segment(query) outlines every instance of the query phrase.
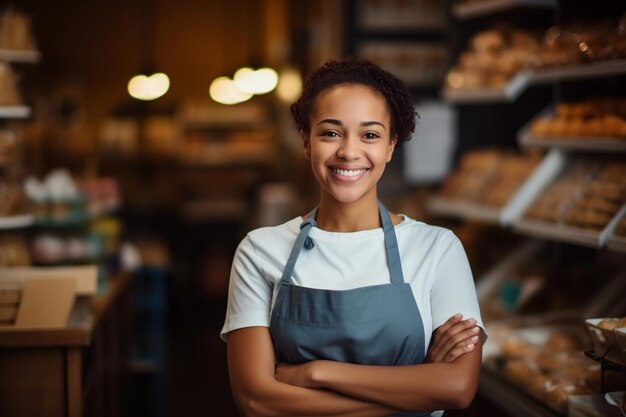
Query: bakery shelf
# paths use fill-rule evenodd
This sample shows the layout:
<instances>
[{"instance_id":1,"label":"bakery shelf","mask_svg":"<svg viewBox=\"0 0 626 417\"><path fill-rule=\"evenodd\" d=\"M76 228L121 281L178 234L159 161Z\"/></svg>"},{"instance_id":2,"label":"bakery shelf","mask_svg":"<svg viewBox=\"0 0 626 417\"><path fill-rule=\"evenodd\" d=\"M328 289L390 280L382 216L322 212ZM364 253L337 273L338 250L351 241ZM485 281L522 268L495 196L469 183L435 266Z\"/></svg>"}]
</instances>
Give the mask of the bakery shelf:
<instances>
[{"instance_id":1,"label":"bakery shelf","mask_svg":"<svg viewBox=\"0 0 626 417\"><path fill-rule=\"evenodd\" d=\"M26 118L30 116L30 108L26 106L17 105L15 106L0 106L0 118Z\"/></svg>"},{"instance_id":2,"label":"bakery shelf","mask_svg":"<svg viewBox=\"0 0 626 417\"><path fill-rule=\"evenodd\" d=\"M574 80L582 80L626 74L626 59L611 60L592 63L553 67L552 68L536 69L529 73L529 84L541 84Z\"/></svg>"},{"instance_id":3,"label":"bakery shelf","mask_svg":"<svg viewBox=\"0 0 626 417\"><path fill-rule=\"evenodd\" d=\"M523 126L517 133L517 141L520 146L526 148L559 149L566 151L599 152L626 152L626 138L610 137L539 137L533 136L531 128L533 123L540 118L551 118L554 113L554 107L551 105L544 109Z\"/></svg>"},{"instance_id":4,"label":"bakery shelf","mask_svg":"<svg viewBox=\"0 0 626 417\"><path fill-rule=\"evenodd\" d=\"M531 73L527 71L520 71L504 86L497 88L456 89L454 88L446 87L440 92L443 99L451 103L466 104L495 103L506 102L512 102L516 100L527 87Z\"/></svg>"},{"instance_id":5,"label":"bakery shelf","mask_svg":"<svg viewBox=\"0 0 626 417\"><path fill-rule=\"evenodd\" d=\"M452 11L455 17L462 20L474 18L492 14L517 7L533 7L555 9L557 6L557 0L487 0L475 4L457 3L453 6Z\"/></svg>"},{"instance_id":6,"label":"bakery shelf","mask_svg":"<svg viewBox=\"0 0 626 417\"><path fill-rule=\"evenodd\" d=\"M597 231L575 227L567 225L548 222L524 218L517 221L513 224L514 230L531 236L586 246L594 248L598 248L602 247L606 244L618 221L622 214L626 213L626 205L624 205L616 215L603 230Z\"/></svg>"},{"instance_id":7,"label":"bakery shelf","mask_svg":"<svg viewBox=\"0 0 626 417\"><path fill-rule=\"evenodd\" d=\"M30 214L21 214L23 215L18 215L6 217L0 217L0 230L14 229L27 227L33 224L34 220L34 216Z\"/></svg>"},{"instance_id":8,"label":"bakery shelf","mask_svg":"<svg viewBox=\"0 0 626 417\"><path fill-rule=\"evenodd\" d=\"M557 150L553 150L547 154L533 171L518 188L506 204L501 208L490 207L479 204L479 203L449 200L438 197L433 197L427 201L427 207L431 212L441 215L485 222L493 224L509 225L516 221L547 184L554 179L567 163L567 155Z\"/></svg>"},{"instance_id":9,"label":"bakery shelf","mask_svg":"<svg viewBox=\"0 0 626 417\"><path fill-rule=\"evenodd\" d=\"M626 139L604 137L600 138L590 137L576 137L578 138L559 137L541 138L535 137L527 130L518 132L518 142L520 146L527 148L535 147L536 148L546 148L544 149L554 148L571 151L598 152L626 152Z\"/></svg>"},{"instance_id":10,"label":"bakery shelf","mask_svg":"<svg viewBox=\"0 0 626 417\"><path fill-rule=\"evenodd\" d=\"M462 104L473 104L490 103L513 102L530 86L567 81L592 79L626 74L626 60L613 60L591 63L521 71L516 74L504 87L496 88L457 89L446 87L441 91L442 98L448 102Z\"/></svg>"},{"instance_id":11,"label":"bakery shelf","mask_svg":"<svg viewBox=\"0 0 626 417\"><path fill-rule=\"evenodd\" d=\"M34 50L20 50L0 49L0 61L4 61L20 63L36 63L40 61L41 55L40 51Z\"/></svg>"}]
</instances>

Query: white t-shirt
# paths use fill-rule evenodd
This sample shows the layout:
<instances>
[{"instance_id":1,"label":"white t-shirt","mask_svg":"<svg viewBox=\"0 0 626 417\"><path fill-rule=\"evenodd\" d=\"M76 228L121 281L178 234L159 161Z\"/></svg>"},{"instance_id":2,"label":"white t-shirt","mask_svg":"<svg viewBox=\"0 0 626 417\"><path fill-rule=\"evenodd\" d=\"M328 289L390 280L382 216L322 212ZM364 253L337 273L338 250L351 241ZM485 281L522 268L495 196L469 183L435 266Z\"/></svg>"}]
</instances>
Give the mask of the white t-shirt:
<instances>
[{"instance_id":1,"label":"white t-shirt","mask_svg":"<svg viewBox=\"0 0 626 417\"><path fill-rule=\"evenodd\" d=\"M450 230L425 224L402 215L403 221L395 227L405 282L409 282L419 310L424 327L426 351L434 330L459 311L466 318L475 317L479 326L484 329L481 318L471 271L466 255L460 241ZM228 304L225 321L220 335L225 340L226 333L241 328L255 326L269 327L271 314L284 267L300 229L302 218L298 217L278 226L256 229L248 234L239 245L235 254L230 276ZM312 228L309 234L315 245L311 250L303 248L296 263L292 279L292 284L311 288L339 290L389 283L390 279L384 244L384 234L382 228L349 233L333 232Z\"/></svg>"}]
</instances>

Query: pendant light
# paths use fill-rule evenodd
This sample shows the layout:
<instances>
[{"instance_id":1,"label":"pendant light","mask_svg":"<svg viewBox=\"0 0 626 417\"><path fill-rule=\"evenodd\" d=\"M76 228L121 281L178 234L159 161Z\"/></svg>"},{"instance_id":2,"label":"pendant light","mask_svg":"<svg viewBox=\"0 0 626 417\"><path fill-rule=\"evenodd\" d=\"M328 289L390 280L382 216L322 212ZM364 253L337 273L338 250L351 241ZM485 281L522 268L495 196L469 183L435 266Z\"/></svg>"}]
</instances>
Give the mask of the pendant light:
<instances>
[{"instance_id":1,"label":"pendant light","mask_svg":"<svg viewBox=\"0 0 626 417\"><path fill-rule=\"evenodd\" d=\"M169 78L165 73L153 70L156 66L154 64L156 53L156 20L155 5L154 1L146 0L144 9L139 12L143 12L143 20L142 18L140 53L143 70L142 72L131 77L127 85L127 89L130 96L136 99L146 101L154 100L166 94L170 86L170 82Z\"/></svg>"},{"instance_id":2,"label":"pendant light","mask_svg":"<svg viewBox=\"0 0 626 417\"><path fill-rule=\"evenodd\" d=\"M279 75L273 68L255 65L262 61L257 58L261 48L258 44L256 49L249 40L255 40L258 42L263 39L263 36L254 36L253 34L243 33L242 37L246 40L245 45L247 47L248 59L248 65L242 67L235 71L232 77L225 76L221 76L212 81L209 91L211 98L215 101L219 103L232 105L246 101L256 95L261 95L266 94L276 89L279 81ZM248 10L246 9L242 14L246 31L253 27L259 20L250 21Z\"/></svg>"}]
</instances>

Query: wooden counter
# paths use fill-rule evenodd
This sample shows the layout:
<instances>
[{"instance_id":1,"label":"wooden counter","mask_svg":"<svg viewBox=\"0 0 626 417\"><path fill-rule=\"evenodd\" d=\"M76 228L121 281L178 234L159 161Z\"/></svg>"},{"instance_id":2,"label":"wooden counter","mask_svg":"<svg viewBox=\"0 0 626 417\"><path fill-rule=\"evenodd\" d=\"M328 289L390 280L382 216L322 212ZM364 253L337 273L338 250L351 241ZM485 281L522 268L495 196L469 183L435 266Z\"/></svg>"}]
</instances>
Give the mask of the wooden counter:
<instances>
[{"instance_id":1,"label":"wooden counter","mask_svg":"<svg viewBox=\"0 0 626 417\"><path fill-rule=\"evenodd\" d=\"M107 291L92 298L77 298L67 327L59 329L3 329L0 333L0 417L58 416L76 417L83 416L124 416L125 406L128 402L122 397L128 392L125 371L130 343L131 321L130 274L120 274L110 279Z\"/></svg>"}]
</instances>

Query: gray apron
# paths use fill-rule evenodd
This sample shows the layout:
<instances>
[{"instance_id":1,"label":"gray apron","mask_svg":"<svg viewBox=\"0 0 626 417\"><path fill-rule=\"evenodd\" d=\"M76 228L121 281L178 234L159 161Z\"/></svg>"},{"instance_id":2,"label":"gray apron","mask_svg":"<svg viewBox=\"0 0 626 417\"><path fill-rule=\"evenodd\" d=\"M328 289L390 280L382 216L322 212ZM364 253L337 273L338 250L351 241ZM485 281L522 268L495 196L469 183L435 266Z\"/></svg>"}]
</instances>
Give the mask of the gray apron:
<instances>
[{"instance_id":1,"label":"gray apron","mask_svg":"<svg viewBox=\"0 0 626 417\"><path fill-rule=\"evenodd\" d=\"M390 283L345 290L329 290L309 288L293 285L291 279L296 261L303 247L314 251L314 246L308 235L310 229L316 226L315 220L316 208L301 225L301 229L284 269L275 304L271 315L270 330L277 361L294 364L322 359L368 365L407 365L424 363L425 340L422 319L409 284L404 281L397 242L393 224L385 207L379 202L379 213L384 233L385 250L391 279ZM421 416L429 414L403 413L402 416Z\"/></svg>"}]
</instances>

